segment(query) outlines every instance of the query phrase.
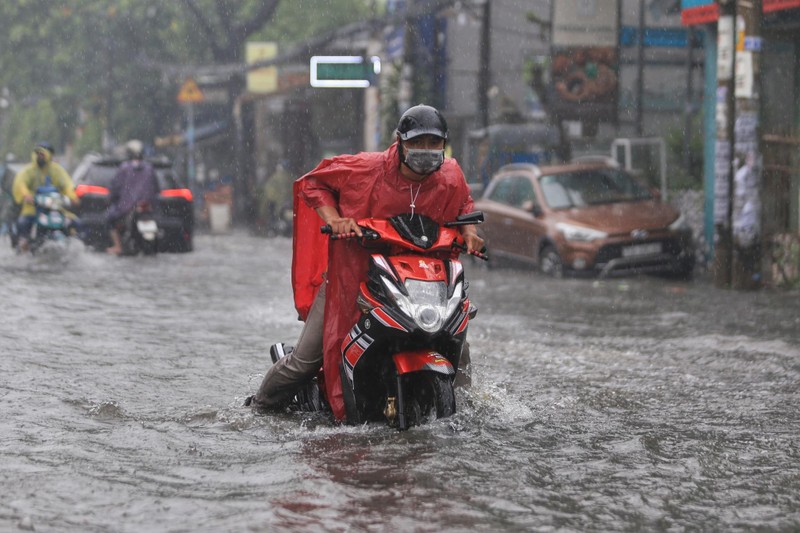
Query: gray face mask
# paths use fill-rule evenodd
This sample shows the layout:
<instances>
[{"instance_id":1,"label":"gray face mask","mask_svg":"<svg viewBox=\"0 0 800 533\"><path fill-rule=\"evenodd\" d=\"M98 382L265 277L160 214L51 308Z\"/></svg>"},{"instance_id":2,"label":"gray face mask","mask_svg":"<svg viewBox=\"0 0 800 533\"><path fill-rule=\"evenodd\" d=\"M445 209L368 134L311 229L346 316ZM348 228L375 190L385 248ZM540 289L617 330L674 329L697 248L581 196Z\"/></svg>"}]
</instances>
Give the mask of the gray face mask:
<instances>
[{"instance_id":1,"label":"gray face mask","mask_svg":"<svg viewBox=\"0 0 800 533\"><path fill-rule=\"evenodd\" d=\"M444 150L412 149L407 149L405 161L406 165L414 172L421 175L426 175L434 172L440 168L444 160Z\"/></svg>"}]
</instances>

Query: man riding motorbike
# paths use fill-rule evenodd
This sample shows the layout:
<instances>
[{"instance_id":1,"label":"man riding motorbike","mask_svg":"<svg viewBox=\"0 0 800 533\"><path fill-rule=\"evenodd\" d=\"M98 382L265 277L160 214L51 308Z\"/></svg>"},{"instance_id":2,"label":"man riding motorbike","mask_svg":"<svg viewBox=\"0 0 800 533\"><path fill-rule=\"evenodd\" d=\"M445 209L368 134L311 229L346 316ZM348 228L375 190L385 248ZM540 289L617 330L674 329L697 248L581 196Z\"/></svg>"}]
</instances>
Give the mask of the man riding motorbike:
<instances>
[{"instance_id":1,"label":"man riding motorbike","mask_svg":"<svg viewBox=\"0 0 800 533\"><path fill-rule=\"evenodd\" d=\"M17 222L18 242L18 250L23 251L28 249L32 228L35 220L36 210L34 203L34 197L38 188L49 185L57 188L60 193L71 201L73 207L79 205L79 199L74 190L74 185L67 171L52 159L55 151L51 143L42 141L36 144L32 156L32 162L25 167L15 176L12 187L12 192L15 202L21 205L20 215ZM72 226L77 225L77 219L73 217L69 218Z\"/></svg>"},{"instance_id":2,"label":"man riding motorbike","mask_svg":"<svg viewBox=\"0 0 800 533\"><path fill-rule=\"evenodd\" d=\"M110 189L110 205L106 214L112 246L105 251L110 254L118 255L122 254L121 234L133 213L138 203L153 203L159 192L159 188L155 171L152 165L144 159L144 148L142 142L137 140L132 140L125 144L128 160L120 166L112 182Z\"/></svg>"},{"instance_id":3,"label":"man riding motorbike","mask_svg":"<svg viewBox=\"0 0 800 533\"><path fill-rule=\"evenodd\" d=\"M448 131L445 119L437 109L426 105L417 105L403 113L396 131L396 141L384 152L343 155L322 161L314 170L297 180L294 185L294 202L295 220L292 275L295 304L300 316L306 323L294 350L287 354L277 353L278 360L267 373L257 393L245 403L263 408L281 408L323 368L327 398L335 418L340 421L346 417L339 374L340 348L342 340L359 315L356 300L359 284L366 275L370 253L353 240L330 240L320 233L320 221L331 226L333 235L362 234L355 220L371 217L386 218L405 213L421 213L441 224L473 210L473 202L462 171L455 159L445 159L444 152ZM483 242L472 225L460 227L469 252L477 252L483 248ZM465 364L470 360L466 349L461 359ZM281 352L281 344L272 347Z\"/></svg>"}]
</instances>

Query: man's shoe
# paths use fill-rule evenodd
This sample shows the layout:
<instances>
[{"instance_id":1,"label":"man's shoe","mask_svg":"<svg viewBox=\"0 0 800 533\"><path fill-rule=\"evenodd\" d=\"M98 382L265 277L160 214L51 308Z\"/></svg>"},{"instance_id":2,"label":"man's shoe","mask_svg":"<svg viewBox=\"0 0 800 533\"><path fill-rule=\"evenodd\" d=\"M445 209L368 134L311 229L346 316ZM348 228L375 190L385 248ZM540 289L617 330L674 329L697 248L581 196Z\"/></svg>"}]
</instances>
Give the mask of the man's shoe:
<instances>
[{"instance_id":1,"label":"man's shoe","mask_svg":"<svg viewBox=\"0 0 800 533\"><path fill-rule=\"evenodd\" d=\"M312 381L301 388L293 399L292 404L301 411L308 412L319 412L324 410L327 406L320 394L317 380L315 377Z\"/></svg>"}]
</instances>

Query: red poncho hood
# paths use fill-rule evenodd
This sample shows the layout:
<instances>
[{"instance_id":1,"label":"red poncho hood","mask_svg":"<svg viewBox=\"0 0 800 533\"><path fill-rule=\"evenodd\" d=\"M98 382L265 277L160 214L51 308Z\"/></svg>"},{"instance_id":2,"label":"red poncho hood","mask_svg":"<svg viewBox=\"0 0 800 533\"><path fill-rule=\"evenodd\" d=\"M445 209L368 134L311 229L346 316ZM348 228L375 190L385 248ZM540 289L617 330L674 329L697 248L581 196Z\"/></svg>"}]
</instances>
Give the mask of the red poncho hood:
<instances>
[{"instance_id":1,"label":"red poncho hood","mask_svg":"<svg viewBox=\"0 0 800 533\"><path fill-rule=\"evenodd\" d=\"M373 217L386 218L411 211L411 198L415 197L415 212L426 215L440 223L453 220L459 215L473 211L473 202L462 171L454 159L447 159L440 169L421 182L413 182L400 173L397 143L385 151L345 155L323 160L314 170L294 182L294 228L292 276L295 306L304 321L321 283L327 282L323 347L324 351L323 367L326 395L337 421L345 418L339 370L341 342L359 317L356 301L360 283L366 276L370 254L355 241L331 241L319 231L323 221L314 210L325 205L336 207L342 217L358 219Z\"/></svg>"}]
</instances>

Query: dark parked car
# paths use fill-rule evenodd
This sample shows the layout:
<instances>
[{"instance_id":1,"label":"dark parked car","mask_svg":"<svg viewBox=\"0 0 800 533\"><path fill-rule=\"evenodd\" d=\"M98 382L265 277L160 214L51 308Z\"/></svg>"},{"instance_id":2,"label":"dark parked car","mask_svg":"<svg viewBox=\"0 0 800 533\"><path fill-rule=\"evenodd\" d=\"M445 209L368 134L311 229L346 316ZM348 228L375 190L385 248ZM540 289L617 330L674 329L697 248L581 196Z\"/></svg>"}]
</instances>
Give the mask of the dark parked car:
<instances>
[{"instance_id":1,"label":"dark parked car","mask_svg":"<svg viewBox=\"0 0 800 533\"><path fill-rule=\"evenodd\" d=\"M666 272L684 278L690 277L695 265L692 232L679 212L659 198L657 193L642 185L633 176L607 162L540 167L529 164L513 164L502 167L494 175L482 198L476 202L475 208L484 212L486 220L479 228L492 255L536 264L543 273L559 277L566 271L597 273L603 275L619 272Z\"/></svg>"},{"instance_id":2,"label":"dark parked car","mask_svg":"<svg viewBox=\"0 0 800 533\"><path fill-rule=\"evenodd\" d=\"M85 243L97 249L105 249L111 245L105 218L109 203L109 188L118 168L124 160L113 157L90 155L85 158L75 170L72 177L76 187L76 193L81 199L79 214L82 226L81 233ZM155 207L155 219L161 233L159 240L159 251L189 252L193 248L194 214L193 196L190 190L179 182L169 160L160 158L147 159L155 168L160 190Z\"/></svg>"}]
</instances>

